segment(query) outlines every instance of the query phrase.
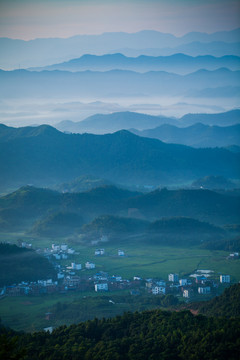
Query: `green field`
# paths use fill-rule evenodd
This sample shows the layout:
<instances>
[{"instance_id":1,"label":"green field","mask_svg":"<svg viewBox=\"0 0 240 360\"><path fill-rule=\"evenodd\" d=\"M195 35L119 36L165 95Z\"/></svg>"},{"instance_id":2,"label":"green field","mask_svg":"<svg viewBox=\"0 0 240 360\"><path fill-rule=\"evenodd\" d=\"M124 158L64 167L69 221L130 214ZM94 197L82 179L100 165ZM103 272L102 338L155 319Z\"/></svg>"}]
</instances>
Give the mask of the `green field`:
<instances>
[{"instance_id":1,"label":"green field","mask_svg":"<svg viewBox=\"0 0 240 360\"><path fill-rule=\"evenodd\" d=\"M105 271L112 275L119 275L126 279L132 279L133 276L139 276L143 278L158 278L167 280L167 275L172 272L177 273L182 277L189 275L198 269L210 270L214 271L212 276L218 280L220 274L227 274L231 275L231 281L236 282L240 281L240 260L231 261L226 259L228 253L223 251L212 251L200 249L196 247L184 248L151 245L145 246L142 244L130 244L124 241L117 246L109 243L102 244L98 247L104 247L106 254L103 256L95 256L94 253L96 246L84 246L74 242L74 243L65 238L52 240L45 238L34 238L19 234L1 234L0 241L8 241L12 243L17 243L17 239L21 238L23 240L32 243L34 248L39 248L50 247L53 242L57 244L68 243L70 247L74 248L78 254L74 255L70 258L59 263L69 265L72 261L83 264L87 261L95 262L97 268L93 270L82 270L76 273L80 275L92 275L99 271ZM45 313L52 310L50 309L58 303L74 304L77 302L75 309L79 310L79 319L83 320L97 316L112 316L130 310L140 310L147 307L137 304L133 305L129 303L121 303L121 301L113 308L109 305L108 300L101 300L102 294L95 293L94 290L89 293L74 293L47 295L40 297L6 297L0 300L0 316L5 324L15 329L31 331L42 329L49 326L55 326L66 323L72 322L73 316L69 309L65 319L56 319L51 321L45 320ZM117 249L123 249L126 256L122 257L117 256ZM124 296L130 292L119 291L115 293ZM91 295L87 306L85 297ZM110 292L104 296L112 296L115 294ZM91 300L93 296L97 300Z\"/></svg>"},{"instance_id":2,"label":"green field","mask_svg":"<svg viewBox=\"0 0 240 360\"><path fill-rule=\"evenodd\" d=\"M5 325L17 330L31 332L38 331L50 326L56 327L62 325L68 325L95 318L96 317L100 318L104 317L106 318L115 316L127 311L141 311L162 306L157 303L157 298L151 295L146 294L142 296L131 296L127 290L97 294L93 292L89 293L82 293L78 292L72 293L31 297L30 296L12 297L5 297L0 300L0 312L2 321ZM50 312L54 315L50 319L46 319L46 313Z\"/></svg>"},{"instance_id":3,"label":"green field","mask_svg":"<svg viewBox=\"0 0 240 360\"><path fill-rule=\"evenodd\" d=\"M233 282L240 281L240 260L230 261L226 259L228 252L207 250L196 247L171 247L159 245L144 245L140 243L131 244L126 241L118 242L118 246L110 243L103 243L96 246L84 246L67 238L58 238L54 240L47 238L40 238L28 236L20 233L6 234L0 233L0 241L13 243L17 243L17 238L32 243L34 248L38 248L51 247L51 243L60 244L66 243L71 247L75 249L78 254L70 256L68 260L60 261L59 264L69 264L73 261L84 265L87 260L96 264L96 269L88 271L84 270L79 271L79 275L92 274L98 271L105 271L112 275L119 275L126 279L130 279L134 276L139 276L144 278L155 277L161 278L167 280L167 275L172 272L177 273L181 276L187 275L198 269L203 269L214 270L216 277L219 274L230 274ZM95 256L94 252L97 247L104 248L106 253L104 256ZM117 249L123 249L126 256L122 257L117 256Z\"/></svg>"}]
</instances>

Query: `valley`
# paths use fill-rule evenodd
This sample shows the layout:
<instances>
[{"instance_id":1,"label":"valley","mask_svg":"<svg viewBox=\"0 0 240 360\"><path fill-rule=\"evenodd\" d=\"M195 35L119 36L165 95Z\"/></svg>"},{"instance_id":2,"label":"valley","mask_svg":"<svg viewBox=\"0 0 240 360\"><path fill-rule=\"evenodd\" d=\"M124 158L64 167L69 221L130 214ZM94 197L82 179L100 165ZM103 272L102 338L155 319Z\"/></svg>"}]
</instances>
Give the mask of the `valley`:
<instances>
[{"instance_id":1,"label":"valley","mask_svg":"<svg viewBox=\"0 0 240 360\"><path fill-rule=\"evenodd\" d=\"M239 360L240 278L240 49L239 5L236 0L230 1L135 1L33 1L25 0L20 2L2 1L0 7L0 172L0 359L35 360Z\"/></svg>"}]
</instances>

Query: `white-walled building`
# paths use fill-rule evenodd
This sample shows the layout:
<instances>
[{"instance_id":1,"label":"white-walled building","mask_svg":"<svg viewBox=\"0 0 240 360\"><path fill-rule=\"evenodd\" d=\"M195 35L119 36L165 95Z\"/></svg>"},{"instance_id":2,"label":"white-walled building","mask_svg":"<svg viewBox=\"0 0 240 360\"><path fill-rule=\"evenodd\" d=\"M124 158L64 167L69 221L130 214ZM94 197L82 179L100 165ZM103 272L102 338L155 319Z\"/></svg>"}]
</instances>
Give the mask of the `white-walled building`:
<instances>
[{"instance_id":1,"label":"white-walled building","mask_svg":"<svg viewBox=\"0 0 240 360\"><path fill-rule=\"evenodd\" d=\"M220 278L220 282L223 283L230 283L230 275L221 275Z\"/></svg>"},{"instance_id":2,"label":"white-walled building","mask_svg":"<svg viewBox=\"0 0 240 360\"><path fill-rule=\"evenodd\" d=\"M60 245L52 244L52 250L55 251L60 251Z\"/></svg>"},{"instance_id":3,"label":"white-walled building","mask_svg":"<svg viewBox=\"0 0 240 360\"><path fill-rule=\"evenodd\" d=\"M101 256L105 254L105 249L96 249L95 252L96 257L97 256Z\"/></svg>"},{"instance_id":4,"label":"white-walled building","mask_svg":"<svg viewBox=\"0 0 240 360\"><path fill-rule=\"evenodd\" d=\"M178 282L179 281L179 277L178 274L169 274L168 276L168 280L172 282Z\"/></svg>"},{"instance_id":5,"label":"white-walled building","mask_svg":"<svg viewBox=\"0 0 240 360\"><path fill-rule=\"evenodd\" d=\"M183 291L183 297L188 298L190 297L190 290L186 289Z\"/></svg>"},{"instance_id":6,"label":"white-walled building","mask_svg":"<svg viewBox=\"0 0 240 360\"><path fill-rule=\"evenodd\" d=\"M67 253L70 254L74 254L75 252L76 251L70 248L68 248Z\"/></svg>"},{"instance_id":7,"label":"white-walled building","mask_svg":"<svg viewBox=\"0 0 240 360\"><path fill-rule=\"evenodd\" d=\"M71 269L77 270L81 270L82 269L82 265L81 264L77 264L73 262L72 264L71 262Z\"/></svg>"},{"instance_id":8,"label":"white-walled building","mask_svg":"<svg viewBox=\"0 0 240 360\"><path fill-rule=\"evenodd\" d=\"M166 292L166 288L162 286L156 286L152 288L152 294L156 295L159 294L165 294Z\"/></svg>"},{"instance_id":9,"label":"white-walled building","mask_svg":"<svg viewBox=\"0 0 240 360\"><path fill-rule=\"evenodd\" d=\"M95 290L96 292L101 291L108 291L108 284L106 283L97 283L99 284L95 284Z\"/></svg>"},{"instance_id":10,"label":"white-walled building","mask_svg":"<svg viewBox=\"0 0 240 360\"><path fill-rule=\"evenodd\" d=\"M88 269L94 269L95 268L95 264L94 263L86 262L85 264L85 268Z\"/></svg>"},{"instance_id":11,"label":"white-walled building","mask_svg":"<svg viewBox=\"0 0 240 360\"><path fill-rule=\"evenodd\" d=\"M180 279L179 282L180 286L184 286L188 285L188 280L186 279Z\"/></svg>"},{"instance_id":12,"label":"white-walled building","mask_svg":"<svg viewBox=\"0 0 240 360\"><path fill-rule=\"evenodd\" d=\"M118 256L124 256L125 254L123 250L118 250Z\"/></svg>"},{"instance_id":13,"label":"white-walled building","mask_svg":"<svg viewBox=\"0 0 240 360\"><path fill-rule=\"evenodd\" d=\"M211 288L208 286L206 287L198 287L198 293L201 294L209 294L211 292Z\"/></svg>"}]
</instances>

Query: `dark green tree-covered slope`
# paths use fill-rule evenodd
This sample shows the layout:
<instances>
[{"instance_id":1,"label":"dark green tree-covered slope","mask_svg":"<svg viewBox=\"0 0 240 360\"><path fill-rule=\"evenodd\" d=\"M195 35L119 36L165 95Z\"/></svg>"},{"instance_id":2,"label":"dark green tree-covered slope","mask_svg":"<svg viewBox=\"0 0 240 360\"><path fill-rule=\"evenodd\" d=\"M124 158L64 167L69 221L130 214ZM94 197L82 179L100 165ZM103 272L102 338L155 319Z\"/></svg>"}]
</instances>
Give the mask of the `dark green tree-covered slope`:
<instances>
[{"instance_id":1,"label":"dark green tree-covered slope","mask_svg":"<svg viewBox=\"0 0 240 360\"><path fill-rule=\"evenodd\" d=\"M29 184L49 186L61 182L67 181L88 173L94 176L108 179L117 183L141 185L150 184L173 183L201 177L211 174L224 176L228 178L239 178L239 163L240 155L221 148L207 149L195 149L186 146L173 144L166 144L156 139L144 138L135 135L123 130L112 134L103 135L81 134L64 134L48 126L41 126L33 129L26 128L20 129L4 128L4 133L9 132L6 136L0 135L0 169L1 175L0 188L4 189L14 186Z\"/></svg>"},{"instance_id":2,"label":"dark green tree-covered slope","mask_svg":"<svg viewBox=\"0 0 240 360\"><path fill-rule=\"evenodd\" d=\"M234 317L240 317L240 284L236 284L224 290L223 294L218 297L216 297L209 301L205 303L200 304L198 308L200 313L201 313L208 316L229 317L227 318Z\"/></svg>"},{"instance_id":3,"label":"dark green tree-covered slope","mask_svg":"<svg viewBox=\"0 0 240 360\"><path fill-rule=\"evenodd\" d=\"M67 212L63 212L54 212L40 220L37 221L31 231L32 234L37 235L44 236L48 236L56 238L56 236L64 236L73 233L81 228L83 221L80 215L76 213Z\"/></svg>"},{"instance_id":4,"label":"dark green tree-covered slope","mask_svg":"<svg viewBox=\"0 0 240 360\"><path fill-rule=\"evenodd\" d=\"M239 222L240 206L239 197L237 194L233 196L226 194L222 194L207 190L171 190L163 189L144 194L119 188L112 186L105 186L97 188L81 193L66 193L62 194L55 191L27 186L5 196L0 197L0 219L4 229L27 228L32 227L35 222L46 218L51 214L60 212L76 214L82 218L83 223L89 223L95 218L104 215L111 215L125 217L135 217L150 221L158 220L163 217L188 217L220 225Z\"/></svg>"},{"instance_id":5,"label":"dark green tree-covered slope","mask_svg":"<svg viewBox=\"0 0 240 360\"><path fill-rule=\"evenodd\" d=\"M221 239L227 233L222 229L205 222L201 222L196 219L181 217L164 218L151 223L144 220L133 218L127 218L116 216L104 215L94 219L91 223L84 225L81 230L86 237L87 240L97 236L106 235L108 236L110 241L116 241L123 240L137 243L141 241L145 242L147 244L154 242L155 243L160 243L164 245L185 245L183 246L196 245L205 242Z\"/></svg>"},{"instance_id":6,"label":"dark green tree-covered slope","mask_svg":"<svg viewBox=\"0 0 240 360\"><path fill-rule=\"evenodd\" d=\"M23 248L17 247L19 246L2 243L0 243L0 286L16 284L22 281L35 281L45 279L56 279L56 272L54 268L50 262L44 257L39 255L32 250Z\"/></svg>"},{"instance_id":7,"label":"dark green tree-covered slope","mask_svg":"<svg viewBox=\"0 0 240 360\"><path fill-rule=\"evenodd\" d=\"M62 326L54 330L52 334L41 332L30 334L21 334L8 332L2 327L0 336L2 358L28 360L76 360L80 359L85 360L158 360L162 359L175 360L185 359L200 360L234 360L239 358L240 333L239 318L233 319L225 319L209 318L202 316L194 316L189 311L179 312L169 312L156 310L139 313L127 313L112 319L96 319L68 327Z\"/></svg>"}]
</instances>

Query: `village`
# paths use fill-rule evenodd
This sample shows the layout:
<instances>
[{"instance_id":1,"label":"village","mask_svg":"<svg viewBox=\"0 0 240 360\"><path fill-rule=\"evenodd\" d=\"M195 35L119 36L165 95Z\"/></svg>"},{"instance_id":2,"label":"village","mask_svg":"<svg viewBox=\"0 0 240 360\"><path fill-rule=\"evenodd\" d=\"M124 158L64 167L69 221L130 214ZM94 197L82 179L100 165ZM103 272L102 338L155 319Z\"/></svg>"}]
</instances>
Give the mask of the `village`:
<instances>
[{"instance_id":1,"label":"village","mask_svg":"<svg viewBox=\"0 0 240 360\"><path fill-rule=\"evenodd\" d=\"M150 278L144 279L136 275L131 279L125 279L120 275L113 275L103 271L94 272L96 264L89 260L83 264L73 261L74 257L79 254L72 248L65 244L52 244L51 249L47 248L43 250L38 249L37 252L48 258L48 259L54 266L57 272L57 279L40 279L34 282L28 282L24 281L18 284L14 284L0 288L0 296L35 296L58 293L62 294L75 291L78 292L106 292L128 290L131 295L139 295L144 293L148 293L154 295L163 295L172 294L187 300L193 298L200 298L204 295L215 296L219 287L225 287L231 285L231 279L229 274L216 274L211 270L197 270L193 273L187 276L181 277L175 273L169 273L167 279L155 278ZM98 257L106 256L105 248L98 248L93 253L97 261ZM127 256L124 250L118 249L115 256L119 257L123 257ZM226 257L230 260L234 260L239 258L239 253L234 253ZM60 260L71 260L68 265L59 265ZM21 247L31 248L32 245L22 241ZM85 269L91 271L86 274L84 272Z\"/></svg>"}]
</instances>

